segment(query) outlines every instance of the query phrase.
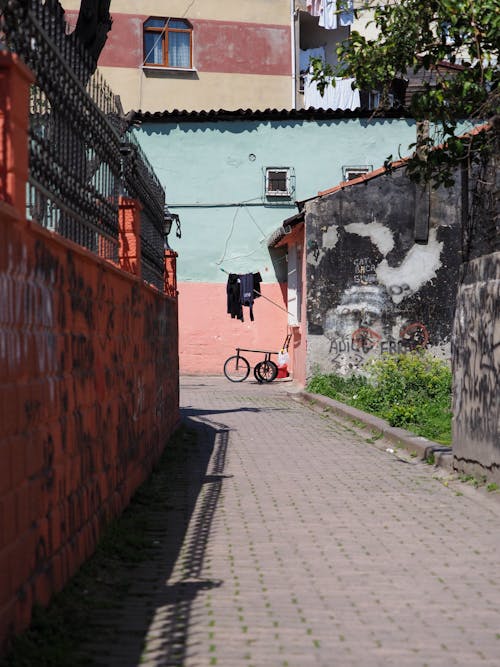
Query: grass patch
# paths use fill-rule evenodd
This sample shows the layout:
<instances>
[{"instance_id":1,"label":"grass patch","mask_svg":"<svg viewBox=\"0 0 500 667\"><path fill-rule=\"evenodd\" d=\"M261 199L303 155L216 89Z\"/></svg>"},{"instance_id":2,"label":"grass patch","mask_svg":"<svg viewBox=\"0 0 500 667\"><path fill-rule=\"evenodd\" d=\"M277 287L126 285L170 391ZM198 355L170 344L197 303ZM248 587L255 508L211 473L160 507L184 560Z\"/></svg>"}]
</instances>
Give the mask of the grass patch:
<instances>
[{"instance_id":1,"label":"grass patch","mask_svg":"<svg viewBox=\"0 0 500 667\"><path fill-rule=\"evenodd\" d=\"M348 377L332 374L314 376L308 384L307 391L327 396L382 418L392 426L401 427L439 443L447 445L451 444L451 372L446 363L420 351L385 356L377 360L370 360L363 368L364 375L353 375Z\"/></svg>"},{"instance_id":2,"label":"grass patch","mask_svg":"<svg viewBox=\"0 0 500 667\"><path fill-rule=\"evenodd\" d=\"M0 667L87 667L90 663L89 656L81 654L81 646L94 639L96 631L94 617L104 609L117 609L124 603L132 581L131 572L134 566L149 559L158 547L152 538L153 522L156 513L169 510L165 502L165 487L168 482L171 463L185 456L186 447L196 442L195 433L181 428L170 440L156 468L148 480L139 488L128 507L121 516L110 524L93 555L67 584L62 592L54 596L48 608L34 607L30 628L14 639L11 650L0 660Z\"/></svg>"}]
</instances>

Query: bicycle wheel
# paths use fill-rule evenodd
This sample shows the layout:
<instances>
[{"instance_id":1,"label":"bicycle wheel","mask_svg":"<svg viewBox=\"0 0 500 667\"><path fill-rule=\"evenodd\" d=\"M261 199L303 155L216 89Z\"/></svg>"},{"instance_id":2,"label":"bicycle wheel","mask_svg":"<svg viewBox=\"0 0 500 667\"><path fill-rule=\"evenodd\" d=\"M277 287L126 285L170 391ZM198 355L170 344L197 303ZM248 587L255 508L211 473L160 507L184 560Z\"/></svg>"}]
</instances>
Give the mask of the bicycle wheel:
<instances>
[{"instance_id":1,"label":"bicycle wheel","mask_svg":"<svg viewBox=\"0 0 500 667\"><path fill-rule=\"evenodd\" d=\"M259 381L268 383L273 381L276 377L278 373L278 369L276 364L270 360L265 360L255 365L254 372L255 377Z\"/></svg>"},{"instance_id":2,"label":"bicycle wheel","mask_svg":"<svg viewBox=\"0 0 500 667\"><path fill-rule=\"evenodd\" d=\"M250 370L250 364L243 356L233 355L226 360L224 364L224 374L229 381L236 382L242 382L248 377Z\"/></svg>"}]
</instances>

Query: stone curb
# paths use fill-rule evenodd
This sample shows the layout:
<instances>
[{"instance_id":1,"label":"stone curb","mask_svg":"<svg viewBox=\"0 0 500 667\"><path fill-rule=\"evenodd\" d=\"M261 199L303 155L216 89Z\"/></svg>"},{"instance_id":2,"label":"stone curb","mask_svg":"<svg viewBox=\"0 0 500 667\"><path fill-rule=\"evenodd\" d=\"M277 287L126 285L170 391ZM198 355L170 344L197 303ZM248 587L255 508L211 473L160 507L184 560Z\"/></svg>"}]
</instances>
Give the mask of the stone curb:
<instances>
[{"instance_id":1,"label":"stone curb","mask_svg":"<svg viewBox=\"0 0 500 667\"><path fill-rule=\"evenodd\" d=\"M325 396L302 391L297 392L289 392L289 395L307 403L317 405L347 419L360 421L374 431L381 432L384 438L397 446L405 449L410 453L416 453L420 459L425 460L433 453L435 465L448 469L453 470L453 455L451 447L444 446L400 428L392 427L385 421L380 418Z\"/></svg>"}]
</instances>

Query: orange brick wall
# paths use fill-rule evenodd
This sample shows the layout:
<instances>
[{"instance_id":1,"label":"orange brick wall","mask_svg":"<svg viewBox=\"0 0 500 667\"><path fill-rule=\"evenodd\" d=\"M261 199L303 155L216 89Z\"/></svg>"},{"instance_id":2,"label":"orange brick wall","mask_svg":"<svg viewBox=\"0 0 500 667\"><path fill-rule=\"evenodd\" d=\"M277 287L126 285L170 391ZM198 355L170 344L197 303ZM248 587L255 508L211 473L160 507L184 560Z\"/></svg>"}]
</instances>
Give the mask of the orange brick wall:
<instances>
[{"instance_id":1,"label":"orange brick wall","mask_svg":"<svg viewBox=\"0 0 500 667\"><path fill-rule=\"evenodd\" d=\"M123 510L137 486L147 477L178 421L178 373L177 300L156 292L136 278L34 224L12 218L9 207L0 202L0 642L27 626L34 601L45 605L93 551L106 523Z\"/></svg>"},{"instance_id":2,"label":"orange brick wall","mask_svg":"<svg viewBox=\"0 0 500 667\"><path fill-rule=\"evenodd\" d=\"M122 199L120 217L120 268L24 218L27 171L27 142L29 73L16 57L0 52L0 275L0 654L12 636L28 626L34 602L45 605L92 553L105 526L124 509L140 483L146 479L179 421L178 366L178 313L176 296L167 296L144 284L140 277L137 202Z\"/></svg>"}]
</instances>

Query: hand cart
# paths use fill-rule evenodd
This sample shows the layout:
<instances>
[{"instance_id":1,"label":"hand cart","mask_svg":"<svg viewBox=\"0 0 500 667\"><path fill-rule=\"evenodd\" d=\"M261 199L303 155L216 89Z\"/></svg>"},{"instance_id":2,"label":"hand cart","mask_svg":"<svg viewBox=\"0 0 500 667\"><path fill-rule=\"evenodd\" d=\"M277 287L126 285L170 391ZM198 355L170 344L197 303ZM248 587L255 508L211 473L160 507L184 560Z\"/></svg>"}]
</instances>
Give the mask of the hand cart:
<instances>
[{"instance_id":1,"label":"hand cart","mask_svg":"<svg viewBox=\"0 0 500 667\"><path fill-rule=\"evenodd\" d=\"M241 382L245 380L250 373L250 362L241 353L246 352L264 355L264 359L258 362L254 368L254 376L258 383L268 383L273 381L278 375L278 365L271 359L271 355L278 355L280 352L273 351L243 348L237 347L235 355L231 355L224 363L224 374L229 381L236 382ZM288 334L285 339L282 350L288 350L288 346L291 339L291 334Z\"/></svg>"}]
</instances>

